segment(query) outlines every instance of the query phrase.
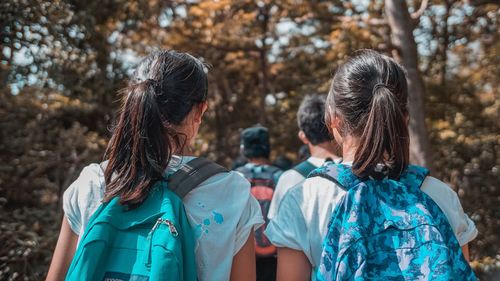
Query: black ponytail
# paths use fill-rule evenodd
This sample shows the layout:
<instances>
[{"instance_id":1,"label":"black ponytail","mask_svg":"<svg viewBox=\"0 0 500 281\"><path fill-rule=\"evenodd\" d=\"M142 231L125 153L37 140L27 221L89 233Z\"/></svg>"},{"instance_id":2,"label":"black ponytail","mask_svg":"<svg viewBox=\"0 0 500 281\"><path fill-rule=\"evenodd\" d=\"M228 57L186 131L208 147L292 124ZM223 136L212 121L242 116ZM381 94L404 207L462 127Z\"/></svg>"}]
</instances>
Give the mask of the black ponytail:
<instances>
[{"instance_id":1,"label":"black ponytail","mask_svg":"<svg viewBox=\"0 0 500 281\"><path fill-rule=\"evenodd\" d=\"M369 177L379 178L384 175L397 179L408 165L409 161L409 133L407 125L408 112L407 107L407 84L404 69L392 59L371 50L366 50L360 52L340 67L333 79L331 90L327 99L327 103L334 112L327 112L327 119L331 119L333 113L340 117L343 125L342 134L350 134L358 138L359 143L354 158L352 169L354 174L362 178Z\"/></svg>"},{"instance_id":2,"label":"black ponytail","mask_svg":"<svg viewBox=\"0 0 500 281\"><path fill-rule=\"evenodd\" d=\"M207 79L203 64L192 56L172 51L160 51L152 54L140 63L129 86L122 91L123 99L117 123L106 151L105 157L108 161L105 171L106 190L104 200L106 202L119 195L120 203L129 207L134 208L143 202L154 184L163 179L163 174L173 154L181 150L186 143L186 137L175 130L175 125L179 125L191 111L194 105L205 101L207 97Z\"/></svg>"},{"instance_id":3,"label":"black ponytail","mask_svg":"<svg viewBox=\"0 0 500 281\"><path fill-rule=\"evenodd\" d=\"M409 147L408 130L405 120L405 115L392 92L385 85L380 83L375 85L373 92L373 97L364 129L359 140L359 146L356 152L352 168L354 173L362 177L369 176L371 172L375 170L377 164L383 163L390 167L389 171L389 177L397 178L408 164L409 150L405 147Z\"/></svg>"}]
</instances>

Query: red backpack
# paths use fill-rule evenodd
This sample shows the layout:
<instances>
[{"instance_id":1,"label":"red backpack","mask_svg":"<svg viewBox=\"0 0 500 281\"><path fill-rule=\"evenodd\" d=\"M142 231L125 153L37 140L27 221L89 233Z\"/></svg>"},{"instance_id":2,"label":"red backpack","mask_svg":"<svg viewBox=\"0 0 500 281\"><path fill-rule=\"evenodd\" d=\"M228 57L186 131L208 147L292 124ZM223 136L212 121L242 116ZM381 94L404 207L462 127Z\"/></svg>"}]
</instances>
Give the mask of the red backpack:
<instances>
[{"instance_id":1,"label":"red backpack","mask_svg":"<svg viewBox=\"0 0 500 281\"><path fill-rule=\"evenodd\" d=\"M248 179L251 184L251 194L258 200L265 221L264 225L260 226L255 232L255 251L257 255L263 257L276 255L276 248L269 240L264 233L269 220L267 216L277 181L282 172L279 168L268 165L258 165L251 163L249 163L244 166L237 169L240 172Z\"/></svg>"}]
</instances>

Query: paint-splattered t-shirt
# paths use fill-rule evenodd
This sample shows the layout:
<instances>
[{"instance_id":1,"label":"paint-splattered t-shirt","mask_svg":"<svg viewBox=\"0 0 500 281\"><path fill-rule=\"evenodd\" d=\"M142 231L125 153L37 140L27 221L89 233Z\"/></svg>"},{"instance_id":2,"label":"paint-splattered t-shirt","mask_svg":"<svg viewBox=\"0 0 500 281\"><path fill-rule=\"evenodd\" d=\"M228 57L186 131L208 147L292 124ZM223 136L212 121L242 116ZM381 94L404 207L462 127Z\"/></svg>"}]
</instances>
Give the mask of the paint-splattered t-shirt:
<instances>
[{"instance_id":1,"label":"paint-splattered t-shirt","mask_svg":"<svg viewBox=\"0 0 500 281\"><path fill-rule=\"evenodd\" d=\"M229 280L233 256L240 250L247 240L250 232L263 223L260 207L258 203L250 193L250 186L247 180L235 172L214 175L184 197L183 201L189 221L193 228L197 239L196 252L196 258L199 280L216 281ZM104 194L105 185L103 172L98 164L91 164L83 169L77 180L71 184L64 194L63 207L65 215L72 230L78 235L83 233L91 216L100 204ZM195 158L186 156L182 157L174 156L168 167L168 172L173 173L183 164Z\"/></svg>"}]
</instances>

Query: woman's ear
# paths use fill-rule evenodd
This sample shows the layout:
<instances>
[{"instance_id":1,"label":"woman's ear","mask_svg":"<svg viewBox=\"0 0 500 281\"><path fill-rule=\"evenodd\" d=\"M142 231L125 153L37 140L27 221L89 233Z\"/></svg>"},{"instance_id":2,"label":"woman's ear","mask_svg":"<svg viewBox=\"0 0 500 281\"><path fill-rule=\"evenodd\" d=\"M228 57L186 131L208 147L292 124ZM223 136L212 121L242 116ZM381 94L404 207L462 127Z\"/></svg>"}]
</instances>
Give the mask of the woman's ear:
<instances>
[{"instance_id":1,"label":"woman's ear","mask_svg":"<svg viewBox=\"0 0 500 281\"><path fill-rule=\"evenodd\" d=\"M330 127L334 138L338 145L342 145L343 140L342 136L340 132L341 132L342 120L337 116L332 117L334 118L330 118L330 124L328 124Z\"/></svg>"},{"instance_id":2,"label":"woman's ear","mask_svg":"<svg viewBox=\"0 0 500 281\"><path fill-rule=\"evenodd\" d=\"M327 125L329 125L331 129L335 129L339 130L341 122L340 118L338 116L334 116L334 117L330 119L330 124Z\"/></svg>"},{"instance_id":3,"label":"woman's ear","mask_svg":"<svg viewBox=\"0 0 500 281\"><path fill-rule=\"evenodd\" d=\"M202 118L204 114L208 108L208 101L207 103L206 101L199 104L196 109L197 109L194 113L194 122L198 124L201 124Z\"/></svg>"},{"instance_id":4,"label":"woman's ear","mask_svg":"<svg viewBox=\"0 0 500 281\"><path fill-rule=\"evenodd\" d=\"M305 145L309 144L309 141L304 132L305 131L300 130L298 134L299 139L305 144L307 144Z\"/></svg>"},{"instance_id":5,"label":"woman's ear","mask_svg":"<svg viewBox=\"0 0 500 281\"><path fill-rule=\"evenodd\" d=\"M208 108L208 101L206 101L202 103L202 114L204 114Z\"/></svg>"}]
</instances>

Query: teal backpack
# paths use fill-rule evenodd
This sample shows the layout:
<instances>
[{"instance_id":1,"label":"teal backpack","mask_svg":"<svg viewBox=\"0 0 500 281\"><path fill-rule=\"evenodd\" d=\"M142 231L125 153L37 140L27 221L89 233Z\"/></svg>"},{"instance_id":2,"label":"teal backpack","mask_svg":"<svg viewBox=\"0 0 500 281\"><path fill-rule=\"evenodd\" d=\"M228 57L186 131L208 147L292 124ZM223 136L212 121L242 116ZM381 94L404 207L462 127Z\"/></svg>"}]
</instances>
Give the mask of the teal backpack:
<instances>
[{"instance_id":1,"label":"teal backpack","mask_svg":"<svg viewBox=\"0 0 500 281\"><path fill-rule=\"evenodd\" d=\"M130 210L119 204L119 198L115 198L99 207L91 218L78 247L66 276L66 280L113 281L197 280L197 276L195 260L195 241L192 229L188 222L182 199L190 191L215 174L228 171L226 169L214 163L202 158L197 158L185 164L175 173L167 177L167 182L163 181L156 184L146 200L137 208Z\"/></svg>"}]
</instances>

